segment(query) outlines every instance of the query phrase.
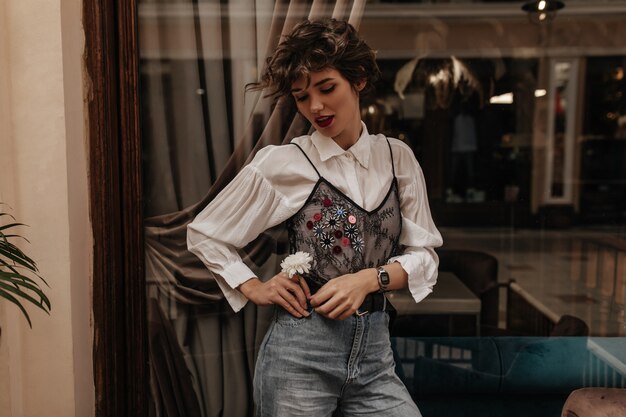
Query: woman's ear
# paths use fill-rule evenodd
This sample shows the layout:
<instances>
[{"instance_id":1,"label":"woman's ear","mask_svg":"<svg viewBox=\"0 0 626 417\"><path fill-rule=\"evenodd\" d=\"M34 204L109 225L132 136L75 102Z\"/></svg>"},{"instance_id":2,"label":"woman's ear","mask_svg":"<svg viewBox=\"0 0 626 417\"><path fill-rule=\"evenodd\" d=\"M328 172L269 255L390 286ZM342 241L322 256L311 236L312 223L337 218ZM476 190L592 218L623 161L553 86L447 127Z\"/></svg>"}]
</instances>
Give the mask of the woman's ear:
<instances>
[{"instance_id":1,"label":"woman's ear","mask_svg":"<svg viewBox=\"0 0 626 417\"><path fill-rule=\"evenodd\" d=\"M367 82L366 79L362 79L355 84L355 88L357 92L361 92L365 87Z\"/></svg>"}]
</instances>

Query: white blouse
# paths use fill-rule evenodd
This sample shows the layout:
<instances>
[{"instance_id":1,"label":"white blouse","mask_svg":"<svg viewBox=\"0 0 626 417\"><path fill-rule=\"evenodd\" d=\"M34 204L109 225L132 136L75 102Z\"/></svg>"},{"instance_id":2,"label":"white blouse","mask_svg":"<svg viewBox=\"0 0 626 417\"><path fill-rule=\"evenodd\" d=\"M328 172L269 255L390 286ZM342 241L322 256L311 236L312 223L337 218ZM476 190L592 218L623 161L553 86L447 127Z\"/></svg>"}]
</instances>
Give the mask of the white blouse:
<instances>
[{"instance_id":1,"label":"white blouse","mask_svg":"<svg viewBox=\"0 0 626 417\"><path fill-rule=\"evenodd\" d=\"M201 259L208 269L215 273L218 284L234 311L239 311L248 301L236 287L256 276L243 262L236 250L246 245L267 229L283 222L296 213L305 203L319 178L315 170L295 145L273 146L262 148L254 158L196 217L187 227L187 245L189 250ZM364 209L371 211L382 202L393 178L390 152L384 135L370 135L362 122L363 129L358 141L346 151L330 139L317 132L293 139L305 152L322 176ZM422 171L411 149L399 140L390 138L396 176L398 180L403 225L399 243L405 247L403 254L388 260L399 262L408 275L408 286L417 303L431 292L437 278L438 258L433 249L442 245L442 238L432 220Z\"/></svg>"}]
</instances>

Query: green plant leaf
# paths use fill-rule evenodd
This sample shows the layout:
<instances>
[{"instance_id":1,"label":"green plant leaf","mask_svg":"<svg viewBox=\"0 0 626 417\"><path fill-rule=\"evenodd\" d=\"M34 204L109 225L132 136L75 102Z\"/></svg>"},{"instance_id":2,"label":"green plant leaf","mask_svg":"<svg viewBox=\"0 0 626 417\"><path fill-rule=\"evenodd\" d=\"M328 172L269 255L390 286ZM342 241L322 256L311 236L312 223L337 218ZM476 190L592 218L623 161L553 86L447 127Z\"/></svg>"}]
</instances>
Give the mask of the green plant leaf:
<instances>
[{"instance_id":1,"label":"green plant leaf","mask_svg":"<svg viewBox=\"0 0 626 417\"><path fill-rule=\"evenodd\" d=\"M0 297L4 298L18 306L26 318L28 322L30 328L32 328L32 323L29 316L27 312L20 302L14 297L10 294L0 289Z\"/></svg>"},{"instance_id":2,"label":"green plant leaf","mask_svg":"<svg viewBox=\"0 0 626 417\"><path fill-rule=\"evenodd\" d=\"M9 213L0 213L0 217L4 216L8 216L12 218L14 221L15 219L15 217ZM1 202L0 205L2 204Z\"/></svg>"},{"instance_id":3,"label":"green plant leaf","mask_svg":"<svg viewBox=\"0 0 626 417\"><path fill-rule=\"evenodd\" d=\"M12 244L13 243L9 242L8 238L17 238L22 239L27 242L30 243L30 241L25 237L18 234L5 234L4 232L0 232L0 239L8 244Z\"/></svg>"},{"instance_id":4,"label":"green plant leaf","mask_svg":"<svg viewBox=\"0 0 626 417\"><path fill-rule=\"evenodd\" d=\"M20 267L19 265L12 265L6 264L0 257L0 270L3 270L3 268L6 268L13 272L17 274L19 274L19 271L16 269Z\"/></svg>"},{"instance_id":5,"label":"green plant leaf","mask_svg":"<svg viewBox=\"0 0 626 417\"><path fill-rule=\"evenodd\" d=\"M4 288L9 291L5 286L10 286L17 289L21 291L21 287L26 288L34 293L39 296L40 300L35 302L31 300L34 303L40 305L45 305L49 311L51 308L51 304L48 298L38 285L34 281L28 282L23 281L21 277L14 279L0 275L0 287Z\"/></svg>"},{"instance_id":6,"label":"green plant leaf","mask_svg":"<svg viewBox=\"0 0 626 417\"><path fill-rule=\"evenodd\" d=\"M4 279L5 276L7 280L8 280L12 278L16 278L20 279L21 282L29 282L33 284L34 285L39 285L36 281L29 277L18 272L13 271L15 272L12 273L0 270L0 279ZM49 287L49 286L45 280L41 277L39 275L35 274L35 275Z\"/></svg>"},{"instance_id":7,"label":"green plant leaf","mask_svg":"<svg viewBox=\"0 0 626 417\"><path fill-rule=\"evenodd\" d=\"M0 243L0 255L16 263L24 266L33 271L37 271L37 268L35 262L14 246L12 244L8 247Z\"/></svg>"},{"instance_id":8,"label":"green plant leaf","mask_svg":"<svg viewBox=\"0 0 626 417\"><path fill-rule=\"evenodd\" d=\"M2 241L0 241L0 248L4 248L3 249L14 253L26 260L30 263L34 264L35 262L29 257L18 247L12 243L7 241L6 242Z\"/></svg>"},{"instance_id":9,"label":"green plant leaf","mask_svg":"<svg viewBox=\"0 0 626 417\"><path fill-rule=\"evenodd\" d=\"M19 226L24 226L28 227L28 225L21 223L11 223L4 226L0 226L0 231L14 227Z\"/></svg>"},{"instance_id":10,"label":"green plant leaf","mask_svg":"<svg viewBox=\"0 0 626 417\"><path fill-rule=\"evenodd\" d=\"M51 305L50 301L43 291L39 283L29 275L39 278L45 285L49 287L48 283L39 275L36 263L9 239L23 239L29 243L28 239L14 232L7 233L16 227L28 225L14 221L15 217L8 213L1 212L0 217L8 216L13 222L0 227L0 297L5 299L17 305L26 318L32 329L32 323L22 301L30 302L50 315ZM7 205L0 201L0 206Z\"/></svg>"},{"instance_id":11,"label":"green plant leaf","mask_svg":"<svg viewBox=\"0 0 626 417\"><path fill-rule=\"evenodd\" d=\"M34 261L27 256L21 249L10 242L8 242L0 241L0 250L6 251L7 253L11 253L20 258L24 260L34 264Z\"/></svg>"},{"instance_id":12,"label":"green plant leaf","mask_svg":"<svg viewBox=\"0 0 626 417\"><path fill-rule=\"evenodd\" d=\"M49 314L47 307L48 303L44 302L43 298L39 301L26 292L20 289L10 285L0 282L0 288L7 292L10 292L20 297L25 299L44 311ZM36 290L41 294L43 295L40 290Z\"/></svg>"}]
</instances>

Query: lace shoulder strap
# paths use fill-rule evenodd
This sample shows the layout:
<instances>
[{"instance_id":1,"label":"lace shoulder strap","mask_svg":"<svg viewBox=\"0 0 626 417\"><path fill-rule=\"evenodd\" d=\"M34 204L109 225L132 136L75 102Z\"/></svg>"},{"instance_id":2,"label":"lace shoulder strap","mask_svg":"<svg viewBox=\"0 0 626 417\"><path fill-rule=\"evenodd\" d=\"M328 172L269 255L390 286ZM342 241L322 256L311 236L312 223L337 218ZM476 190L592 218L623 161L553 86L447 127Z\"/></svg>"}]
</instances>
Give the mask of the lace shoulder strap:
<instances>
[{"instance_id":1,"label":"lace shoulder strap","mask_svg":"<svg viewBox=\"0 0 626 417\"><path fill-rule=\"evenodd\" d=\"M393 176L394 178L396 177L395 170L394 162L393 158L393 154L391 146L388 138L386 138L390 153L392 169Z\"/></svg>"},{"instance_id":2,"label":"lace shoulder strap","mask_svg":"<svg viewBox=\"0 0 626 417\"><path fill-rule=\"evenodd\" d=\"M319 172L308 156L304 151L298 144L292 142L289 144L295 145L302 153L308 161L315 171L320 179L321 177L321 176Z\"/></svg>"}]
</instances>

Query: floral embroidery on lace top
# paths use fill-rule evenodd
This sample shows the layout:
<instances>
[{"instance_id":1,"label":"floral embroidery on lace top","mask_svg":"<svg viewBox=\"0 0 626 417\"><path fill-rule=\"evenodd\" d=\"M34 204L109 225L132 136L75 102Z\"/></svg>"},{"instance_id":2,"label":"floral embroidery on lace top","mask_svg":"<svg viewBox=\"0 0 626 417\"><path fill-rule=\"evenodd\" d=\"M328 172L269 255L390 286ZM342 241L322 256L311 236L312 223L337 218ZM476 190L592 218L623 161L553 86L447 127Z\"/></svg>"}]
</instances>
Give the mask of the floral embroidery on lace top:
<instances>
[{"instance_id":1,"label":"floral embroidery on lace top","mask_svg":"<svg viewBox=\"0 0 626 417\"><path fill-rule=\"evenodd\" d=\"M325 179L321 175L304 206L287 221L291 254L301 250L314 256L311 271L307 277L320 284L338 276L385 264L392 257L401 253L399 242L402 225L398 187L395 176L383 201L375 210L368 212L354 202Z\"/></svg>"}]
</instances>

